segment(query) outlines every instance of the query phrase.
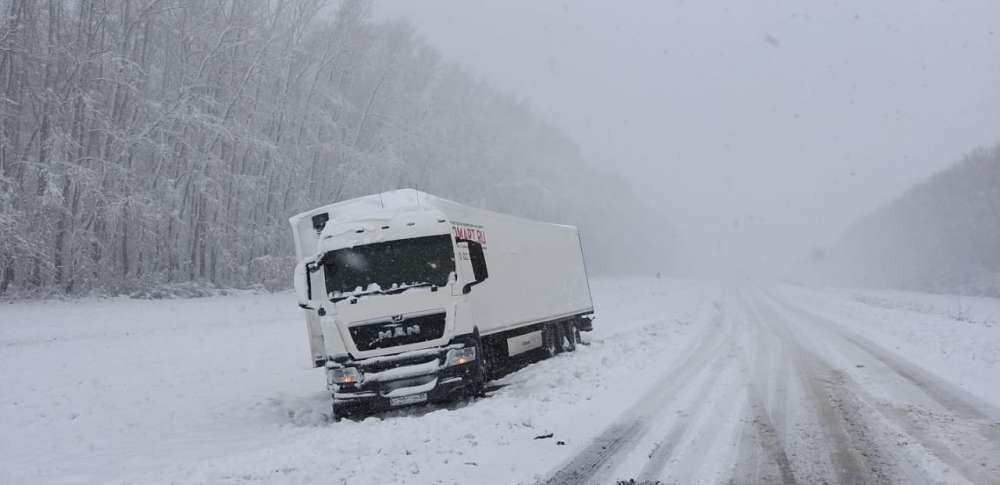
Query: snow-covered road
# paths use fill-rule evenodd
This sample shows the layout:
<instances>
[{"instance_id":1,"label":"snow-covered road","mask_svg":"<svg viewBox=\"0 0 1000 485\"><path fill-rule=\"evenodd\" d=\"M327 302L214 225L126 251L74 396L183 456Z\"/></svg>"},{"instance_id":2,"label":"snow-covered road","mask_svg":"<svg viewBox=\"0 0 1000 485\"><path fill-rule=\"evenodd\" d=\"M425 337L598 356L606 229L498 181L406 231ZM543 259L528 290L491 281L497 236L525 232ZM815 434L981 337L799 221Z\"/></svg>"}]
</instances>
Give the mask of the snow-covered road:
<instances>
[{"instance_id":1,"label":"snow-covered road","mask_svg":"<svg viewBox=\"0 0 1000 485\"><path fill-rule=\"evenodd\" d=\"M173 301L97 300L0 304L0 483L609 483L631 479L668 483L1000 483L1000 301L987 299L961 299L957 313L952 299L895 292L817 291L785 286L733 286L659 279L602 279L593 284L598 316L589 346L531 366L501 380L491 397L440 407L417 407L359 421L327 422L329 403L322 372L309 368L304 325L290 294L232 296Z\"/></svg>"},{"instance_id":2,"label":"snow-covered road","mask_svg":"<svg viewBox=\"0 0 1000 485\"><path fill-rule=\"evenodd\" d=\"M860 329L878 321L819 312L804 303L824 295L804 295L797 289L727 288L705 334L682 361L663 375L661 380L585 447L551 473L545 483L558 484L606 483L629 477L641 483L979 483L1000 483L1000 410L993 399L999 376L994 355L983 362L981 374L959 364L943 374L966 375L962 382L949 381L922 366L919 354L905 355L891 338L867 338ZM996 351L997 328L984 325L965 330L989 340ZM964 325L956 321L939 321L939 325ZM896 319L921 317L900 313ZM933 341L924 350L933 353Z\"/></svg>"}]
</instances>

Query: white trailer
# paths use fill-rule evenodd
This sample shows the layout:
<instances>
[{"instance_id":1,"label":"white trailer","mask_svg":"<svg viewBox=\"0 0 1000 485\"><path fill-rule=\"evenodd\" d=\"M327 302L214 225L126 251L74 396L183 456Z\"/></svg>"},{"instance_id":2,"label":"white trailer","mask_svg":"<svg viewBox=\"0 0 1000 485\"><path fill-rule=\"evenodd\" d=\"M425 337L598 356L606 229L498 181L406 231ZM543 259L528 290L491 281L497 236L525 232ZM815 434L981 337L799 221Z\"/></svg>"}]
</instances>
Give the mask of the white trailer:
<instances>
[{"instance_id":1,"label":"white trailer","mask_svg":"<svg viewBox=\"0 0 1000 485\"><path fill-rule=\"evenodd\" d=\"M580 331L592 329L593 308L579 235L576 227L532 221L463 205L411 189L403 189L340 202L290 217L297 256L295 285L300 307L305 309L313 366L325 366L336 416L427 401L448 399L463 393L479 394L486 382L530 360L576 349Z\"/></svg>"}]
</instances>

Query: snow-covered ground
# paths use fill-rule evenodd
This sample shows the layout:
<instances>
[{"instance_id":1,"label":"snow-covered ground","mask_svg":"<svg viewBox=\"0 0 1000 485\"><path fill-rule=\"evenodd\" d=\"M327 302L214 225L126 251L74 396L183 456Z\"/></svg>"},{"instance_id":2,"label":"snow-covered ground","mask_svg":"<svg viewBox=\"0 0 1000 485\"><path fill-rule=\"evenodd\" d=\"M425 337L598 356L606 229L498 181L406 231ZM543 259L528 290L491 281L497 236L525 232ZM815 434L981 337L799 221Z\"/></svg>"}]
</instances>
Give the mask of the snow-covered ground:
<instances>
[{"instance_id":1,"label":"snow-covered ground","mask_svg":"<svg viewBox=\"0 0 1000 485\"><path fill-rule=\"evenodd\" d=\"M996 403L1000 403L1000 299L951 295L937 295L885 290L842 290L818 291L789 286L783 288L783 293L814 311L829 317L915 363L921 365L960 387L966 388Z\"/></svg>"},{"instance_id":2,"label":"snow-covered ground","mask_svg":"<svg viewBox=\"0 0 1000 485\"><path fill-rule=\"evenodd\" d=\"M185 300L140 301L124 299L10 303L0 308L0 483L605 483L632 478L669 483L716 482L757 483L838 481L1000 483L1000 326L997 299L962 299L962 312L949 312L948 298L897 292L819 291L788 286L736 287L677 280L622 278L596 280L593 288L598 317L587 347L533 365L501 380L491 396L446 407L420 406L357 421L328 422L329 399L321 371L309 367L304 322L290 294L246 294Z\"/></svg>"},{"instance_id":3,"label":"snow-covered ground","mask_svg":"<svg viewBox=\"0 0 1000 485\"><path fill-rule=\"evenodd\" d=\"M620 405L635 399L632 390L650 380L649 366L668 366L675 355L693 342L713 292L710 286L658 279L595 280L594 291L599 320L587 346L574 353L536 364L504 379L492 397L447 408L419 407L362 422L328 423L329 399L322 371L310 368L304 321L290 294L239 295L195 299L146 301L124 299L13 303L0 306L0 430L0 483L189 482L215 483L253 481L297 483L429 483L435 478L454 483L532 481L615 415ZM552 432L552 439L533 439Z\"/></svg>"}]
</instances>

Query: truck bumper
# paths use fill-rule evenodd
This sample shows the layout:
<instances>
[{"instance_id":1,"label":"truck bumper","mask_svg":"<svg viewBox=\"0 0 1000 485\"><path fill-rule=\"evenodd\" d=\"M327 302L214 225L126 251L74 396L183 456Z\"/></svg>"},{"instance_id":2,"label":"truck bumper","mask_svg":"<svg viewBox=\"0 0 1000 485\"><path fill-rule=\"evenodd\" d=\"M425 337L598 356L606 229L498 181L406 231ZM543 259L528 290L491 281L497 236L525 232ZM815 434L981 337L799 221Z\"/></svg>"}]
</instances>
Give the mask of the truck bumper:
<instances>
[{"instance_id":1,"label":"truck bumper","mask_svg":"<svg viewBox=\"0 0 1000 485\"><path fill-rule=\"evenodd\" d=\"M426 402L439 402L449 400L477 387L480 378L478 359L457 365L448 362L448 351L465 348L464 344L452 344L444 347L404 353L390 356L359 360L346 360L328 368L328 389L332 391L332 395L335 415L340 416L377 412L399 407ZM355 367L363 377L358 384L337 384L329 377L334 368Z\"/></svg>"}]
</instances>

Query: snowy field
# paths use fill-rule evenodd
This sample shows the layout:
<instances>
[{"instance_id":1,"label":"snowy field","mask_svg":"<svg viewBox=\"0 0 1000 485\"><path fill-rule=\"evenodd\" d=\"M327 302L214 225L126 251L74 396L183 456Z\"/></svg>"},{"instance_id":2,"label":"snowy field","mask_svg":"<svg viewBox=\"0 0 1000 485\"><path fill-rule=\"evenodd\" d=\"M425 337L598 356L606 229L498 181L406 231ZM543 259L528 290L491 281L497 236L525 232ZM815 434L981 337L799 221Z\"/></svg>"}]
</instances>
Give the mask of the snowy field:
<instances>
[{"instance_id":1,"label":"snowy field","mask_svg":"<svg viewBox=\"0 0 1000 485\"><path fill-rule=\"evenodd\" d=\"M328 422L329 402L322 371L309 368L304 322L290 294L239 295L183 300L142 301L125 299L9 303L0 306L0 483L608 483L631 478L668 483L721 482L751 483L840 481L974 483L1000 483L1000 301L963 298L960 313L950 310L948 298L896 292L818 291L786 286L736 287L676 280L598 279L593 288L598 319L586 347L531 366L501 380L489 397L443 407L412 407L360 421Z\"/></svg>"},{"instance_id":2,"label":"snowy field","mask_svg":"<svg viewBox=\"0 0 1000 485\"><path fill-rule=\"evenodd\" d=\"M464 483L489 477L497 483L533 479L616 414L617 402L630 400L629 386L642 383L642 370L655 363L669 363L672 355L692 342L711 290L701 286L666 280L598 280L593 286L600 320L588 346L577 353L542 362L506 378L494 396L450 409L418 408L362 422L327 423L330 403L323 372L309 366L305 324L291 294L243 295L181 300L140 301L127 299L16 303L0 306L0 390L0 425L5 431L0 447L0 482L183 482L377 483L383 481L424 484L445 476ZM554 439L532 439L553 432Z\"/></svg>"}]
</instances>

